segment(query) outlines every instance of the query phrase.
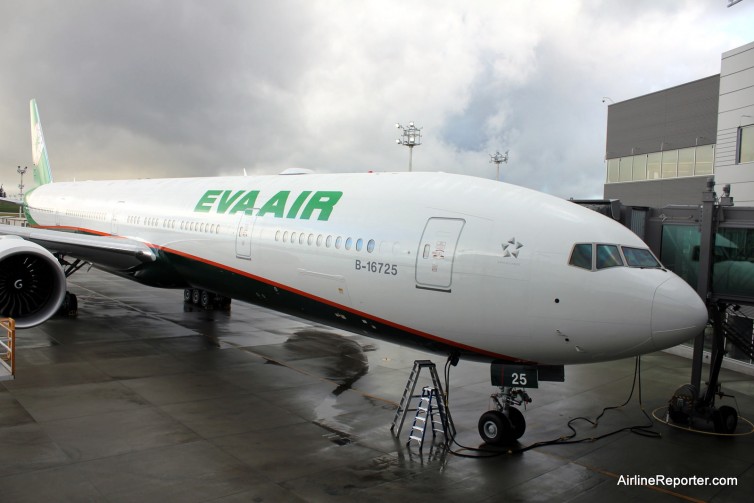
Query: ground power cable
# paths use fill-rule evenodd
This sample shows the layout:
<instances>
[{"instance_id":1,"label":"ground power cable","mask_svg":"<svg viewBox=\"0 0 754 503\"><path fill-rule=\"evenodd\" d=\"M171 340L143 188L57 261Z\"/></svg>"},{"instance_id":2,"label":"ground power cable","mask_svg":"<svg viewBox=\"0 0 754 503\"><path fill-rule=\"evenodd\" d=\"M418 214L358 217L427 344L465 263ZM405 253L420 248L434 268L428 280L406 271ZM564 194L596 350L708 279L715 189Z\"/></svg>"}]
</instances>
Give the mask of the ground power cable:
<instances>
[{"instance_id":1,"label":"ground power cable","mask_svg":"<svg viewBox=\"0 0 754 503\"><path fill-rule=\"evenodd\" d=\"M622 404L603 408L601 412L594 420L581 416L570 419L566 425L572 432L552 440L539 442L523 447L516 448L508 447L499 448L495 447L484 448L464 446L457 441L454 434L446 436L445 443L446 449L453 455L470 458L482 458L495 457L503 455L518 454L534 449L551 445L564 445L585 443L598 441L626 431L650 438L661 438L661 434L654 430L654 421L644 408L642 397L640 356L636 356L632 386L629 395ZM619 409L630 403L636 389L640 408L648 422L644 424L625 427L600 435L573 440L579 434L573 424L578 421L586 421L595 428L607 411ZM450 375L451 359L449 358L445 366L445 372L446 406L449 411L450 383ZM460 449L455 451L451 445L451 442ZM461 451L461 450L475 453L469 454Z\"/></svg>"}]
</instances>

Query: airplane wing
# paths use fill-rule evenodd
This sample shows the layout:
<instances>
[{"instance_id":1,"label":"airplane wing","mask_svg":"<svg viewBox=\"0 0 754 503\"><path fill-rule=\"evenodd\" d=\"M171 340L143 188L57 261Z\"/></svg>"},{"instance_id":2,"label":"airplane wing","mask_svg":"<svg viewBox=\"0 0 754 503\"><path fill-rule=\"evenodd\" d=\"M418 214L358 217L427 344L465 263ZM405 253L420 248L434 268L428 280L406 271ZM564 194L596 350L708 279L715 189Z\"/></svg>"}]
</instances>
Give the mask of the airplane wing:
<instances>
[{"instance_id":1,"label":"airplane wing","mask_svg":"<svg viewBox=\"0 0 754 503\"><path fill-rule=\"evenodd\" d=\"M143 242L131 239L106 236L93 236L59 231L0 224L0 235L14 235L35 243L54 253L60 253L102 266L121 270L125 270L145 263L154 262L157 258L154 251Z\"/></svg>"}]
</instances>

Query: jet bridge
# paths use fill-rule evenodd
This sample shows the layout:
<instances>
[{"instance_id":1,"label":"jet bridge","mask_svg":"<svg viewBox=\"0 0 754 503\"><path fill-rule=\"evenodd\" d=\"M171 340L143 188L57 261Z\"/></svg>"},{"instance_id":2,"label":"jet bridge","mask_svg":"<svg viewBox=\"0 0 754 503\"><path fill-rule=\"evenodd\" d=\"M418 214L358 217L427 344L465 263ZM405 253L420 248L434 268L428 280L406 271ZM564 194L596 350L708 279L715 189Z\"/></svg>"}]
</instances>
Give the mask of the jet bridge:
<instances>
[{"instance_id":1,"label":"jet bridge","mask_svg":"<svg viewBox=\"0 0 754 503\"><path fill-rule=\"evenodd\" d=\"M717 432L730 433L735 429L737 416L731 406L715 407L715 398L724 396L718 382L719 372L725 355L731 360L754 364L754 207L735 207L729 193L729 186L724 186L720 198L714 191L714 178L709 177L700 205L670 205L659 208L621 205L617 200L572 201L615 219L630 228L645 241L665 266L687 281L707 303L711 322L706 331L693 340L692 370L690 383L679 388L671 401L670 416L674 421L691 423L698 417L710 422ZM710 371L705 390L702 390L702 374L705 351L710 353ZM674 415L673 402L677 405Z\"/></svg>"}]
</instances>

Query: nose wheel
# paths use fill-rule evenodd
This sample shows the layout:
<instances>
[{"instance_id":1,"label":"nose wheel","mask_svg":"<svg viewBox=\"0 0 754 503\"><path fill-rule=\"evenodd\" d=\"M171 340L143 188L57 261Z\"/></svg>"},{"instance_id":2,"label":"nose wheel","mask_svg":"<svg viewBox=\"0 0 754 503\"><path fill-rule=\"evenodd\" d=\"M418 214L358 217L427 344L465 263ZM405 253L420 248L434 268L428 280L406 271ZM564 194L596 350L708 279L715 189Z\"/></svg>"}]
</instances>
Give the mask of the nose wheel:
<instances>
[{"instance_id":1,"label":"nose wheel","mask_svg":"<svg viewBox=\"0 0 754 503\"><path fill-rule=\"evenodd\" d=\"M491 396L498 409L485 412L480 418L478 424L478 431L484 442L493 445L507 445L516 441L525 433L526 427L525 419L520 410L513 406L531 402L528 395L523 389L517 390L503 387L501 392Z\"/></svg>"}]
</instances>

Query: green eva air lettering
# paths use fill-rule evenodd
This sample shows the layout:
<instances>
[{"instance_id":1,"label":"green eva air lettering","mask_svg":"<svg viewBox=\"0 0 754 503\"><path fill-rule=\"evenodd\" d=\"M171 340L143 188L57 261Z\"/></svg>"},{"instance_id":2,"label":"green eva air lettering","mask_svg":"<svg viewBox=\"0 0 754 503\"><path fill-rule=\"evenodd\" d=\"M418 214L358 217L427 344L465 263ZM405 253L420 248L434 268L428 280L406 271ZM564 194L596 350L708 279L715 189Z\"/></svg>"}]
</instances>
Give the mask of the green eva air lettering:
<instances>
[{"instance_id":1,"label":"green eva air lettering","mask_svg":"<svg viewBox=\"0 0 754 503\"><path fill-rule=\"evenodd\" d=\"M343 195L342 191L318 191L314 192L309 190L293 193L289 190L285 190L272 194L264 194L257 190L209 189L201 196L194 207L194 212L225 214L231 215L259 208L257 215L275 218L299 219L306 220L314 219L325 221L329 219L335 207Z\"/></svg>"}]
</instances>

